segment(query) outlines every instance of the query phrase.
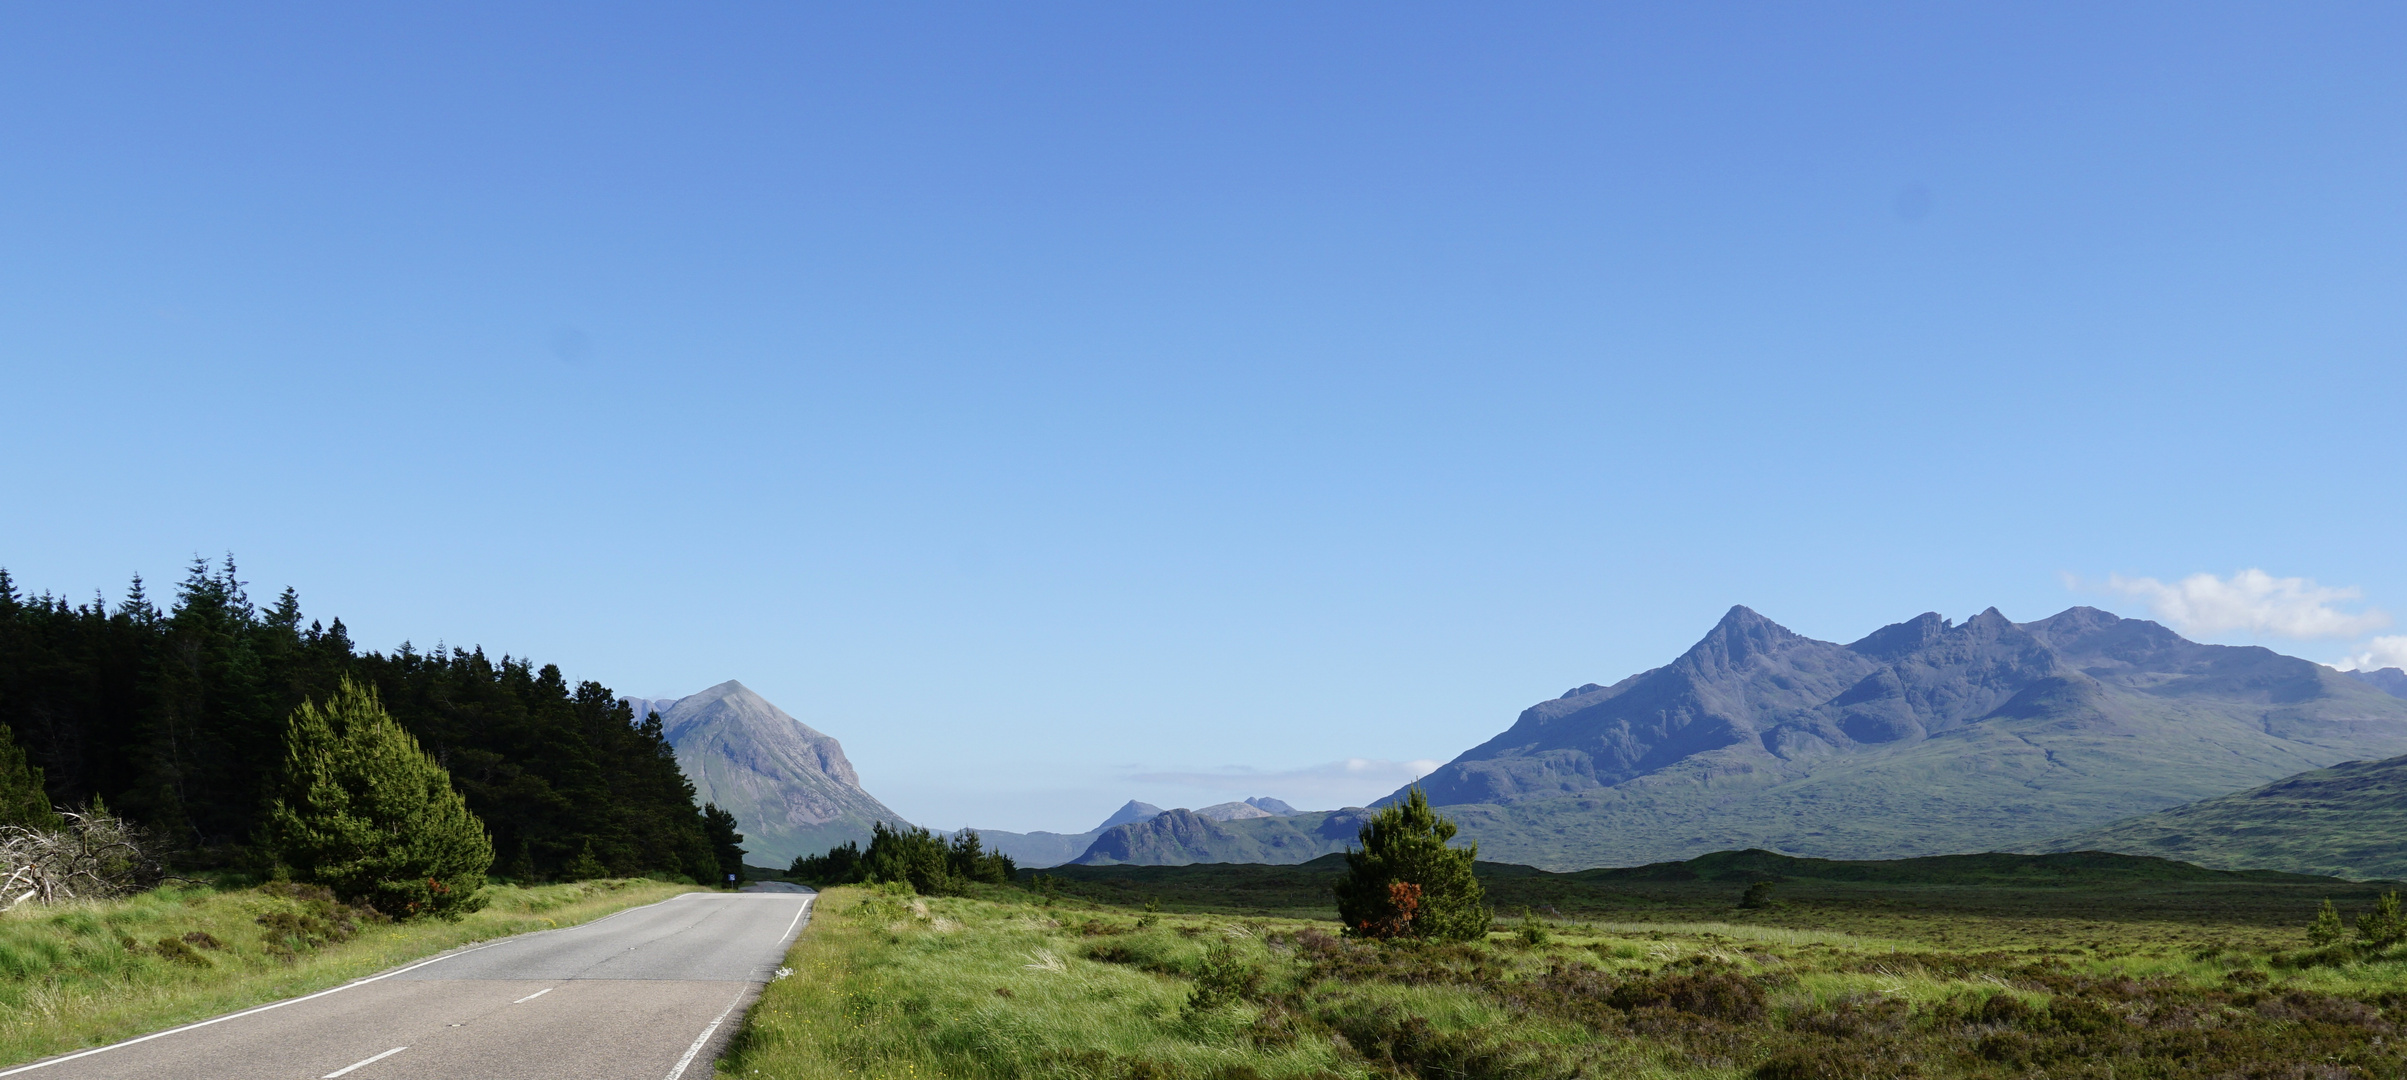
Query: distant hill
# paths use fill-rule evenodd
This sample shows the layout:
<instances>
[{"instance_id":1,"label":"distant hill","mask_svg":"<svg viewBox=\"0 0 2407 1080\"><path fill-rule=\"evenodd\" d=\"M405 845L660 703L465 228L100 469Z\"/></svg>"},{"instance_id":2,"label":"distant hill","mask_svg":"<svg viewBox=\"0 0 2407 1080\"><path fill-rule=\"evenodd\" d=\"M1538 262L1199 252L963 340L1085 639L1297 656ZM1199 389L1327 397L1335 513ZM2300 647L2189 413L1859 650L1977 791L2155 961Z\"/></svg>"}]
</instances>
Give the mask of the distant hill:
<instances>
[{"instance_id":1,"label":"distant hill","mask_svg":"<svg viewBox=\"0 0 2407 1080\"><path fill-rule=\"evenodd\" d=\"M867 842L873 821L903 824L905 820L865 791L837 740L805 725L732 679L682 699L626 699L640 720L647 712L658 712L681 769L694 784L699 798L736 815L749 862L783 867L801 854L817 854L846 841Z\"/></svg>"},{"instance_id":2,"label":"distant hill","mask_svg":"<svg viewBox=\"0 0 2407 1080\"><path fill-rule=\"evenodd\" d=\"M2368 762L2350 762L2293 776L2251 790L2208 799L2065 837L2043 847L2055 851L2094 850L2160 856L2225 869L2270 869L2360 879L2407 879L2407 756Z\"/></svg>"},{"instance_id":3,"label":"distant hill","mask_svg":"<svg viewBox=\"0 0 2407 1080\"><path fill-rule=\"evenodd\" d=\"M1164 812L1161 808L1147 803L1131 800L1094 829L1079 834L1064 834L1046 831L1022 833L999 830L977 829L982 842L988 850L998 851L1011 857L1023 868L1044 868L1066 863L1082 855L1100 834L1121 825L1148 820Z\"/></svg>"},{"instance_id":4,"label":"distant hill","mask_svg":"<svg viewBox=\"0 0 2407 1080\"><path fill-rule=\"evenodd\" d=\"M1295 864L1342 849L1355 838L1370 811L1362 808L1284 815L1214 818L1205 813L1242 803L1209 807L1204 811L1175 809L1141 822L1124 824L1102 832L1076 861L1076 865L1179 865L1202 862Z\"/></svg>"},{"instance_id":5,"label":"distant hill","mask_svg":"<svg viewBox=\"0 0 2407 1080\"><path fill-rule=\"evenodd\" d=\"M1417 782L1480 846L1480 857L1557 869L1653 863L1741 847L1848 860L2033 848L2061 836L2347 760L2407 753L2407 700L2324 666L2261 648L2195 644L2157 624L2083 607L2020 625L1991 609L1959 625L1934 613L1887 626L1848 646L1799 636L1744 607L1734 607L1706 637L1673 662L1605 686L1589 683L1525 710L1511 728ZM1242 821L1164 824L1133 835L1099 837L1086 862L1299 861L1341 848L1352 835L1314 815Z\"/></svg>"}]
</instances>

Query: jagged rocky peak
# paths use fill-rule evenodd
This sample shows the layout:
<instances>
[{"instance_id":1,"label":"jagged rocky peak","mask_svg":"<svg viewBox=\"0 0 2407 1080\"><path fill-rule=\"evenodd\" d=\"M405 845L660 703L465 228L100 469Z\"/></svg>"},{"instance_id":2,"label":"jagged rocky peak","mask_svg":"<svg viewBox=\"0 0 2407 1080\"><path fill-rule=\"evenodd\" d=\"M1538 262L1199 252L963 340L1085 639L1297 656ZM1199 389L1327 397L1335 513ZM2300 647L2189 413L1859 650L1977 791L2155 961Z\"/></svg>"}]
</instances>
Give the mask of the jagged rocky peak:
<instances>
[{"instance_id":1,"label":"jagged rocky peak","mask_svg":"<svg viewBox=\"0 0 2407 1080\"><path fill-rule=\"evenodd\" d=\"M2407 698L2407 671L2396 666L2373 670L2355 670L2344 672L2347 676L2398 697Z\"/></svg>"},{"instance_id":2,"label":"jagged rocky peak","mask_svg":"<svg viewBox=\"0 0 2407 1080\"><path fill-rule=\"evenodd\" d=\"M1713 629L1682 657L1682 661L1708 671L1725 670L1744 666L1754 658L1783 651L1793 643L1811 641L1797 635L1744 605L1734 605Z\"/></svg>"},{"instance_id":3,"label":"jagged rocky peak","mask_svg":"<svg viewBox=\"0 0 2407 1080\"><path fill-rule=\"evenodd\" d=\"M1953 626L1952 621L1934 612L1926 612L1913 619L1883 627L1847 647L1851 651L1877 659L1887 661L1927 648L1939 641Z\"/></svg>"}]
</instances>

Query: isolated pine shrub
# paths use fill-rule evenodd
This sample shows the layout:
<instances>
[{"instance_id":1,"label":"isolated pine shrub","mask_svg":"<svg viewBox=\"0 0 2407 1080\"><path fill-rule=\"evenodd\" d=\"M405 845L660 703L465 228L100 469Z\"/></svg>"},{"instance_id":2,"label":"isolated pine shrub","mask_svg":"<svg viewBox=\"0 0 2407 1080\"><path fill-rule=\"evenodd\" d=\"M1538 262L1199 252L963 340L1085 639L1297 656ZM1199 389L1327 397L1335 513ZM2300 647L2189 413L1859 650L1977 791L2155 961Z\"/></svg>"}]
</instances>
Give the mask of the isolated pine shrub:
<instances>
[{"instance_id":1,"label":"isolated pine shrub","mask_svg":"<svg viewBox=\"0 0 2407 1080\"><path fill-rule=\"evenodd\" d=\"M1258 968L1241 957L1234 946L1226 941L1208 947L1196 971L1193 989L1186 1004L1188 1014L1209 1012L1256 992L1264 977Z\"/></svg>"},{"instance_id":2,"label":"isolated pine shrub","mask_svg":"<svg viewBox=\"0 0 2407 1080\"><path fill-rule=\"evenodd\" d=\"M1773 884L1770 880L1751 883L1743 893L1738 906L1745 909L1761 909L1771 907L1773 903L1771 896Z\"/></svg>"},{"instance_id":3,"label":"isolated pine shrub","mask_svg":"<svg viewBox=\"0 0 2407 1080\"><path fill-rule=\"evenodd\" d=\"M1483 889L1473 873L1477 844L1452 849L1446 844L1458 832L1455 823L1434 813L1421 790L1414 788L1405 802L1381 809L1358 833L1359 847L1347 851L1348 872L1333 885L1341 920L1350 935L1384 938L1412 938L1441 941L1469 941L1484 938L1493 922Z\"/></svg>"},{"instance_id":4,"label":"isolated pine shrub","mask_svg":"<svg viewBox=\"0 0 2407 1080\"><path fill-rule=\"evenodd\" d=\"M1525 907L1523 916L1516 928L1516 934L1524 945L1535 948L1546 945L1552 938L1551 928L1547 922Z\"/></svg>"},{"instance_id":5,"label":"isolated pine shrub","mask_svg":"<svg viewBox=\"0 0 2407 1080\"><path fill-rule=\"evenodd\" d=\"M2332 945L2340 940L2345 930L2343 921L2332 901L2326 898L2315 919L2307 929L2307 937L2311 945L2321 947Z\"/></svg>"},{"instance_id":6,"label":"isolated pine shrub","mask_svg":"<svg viewBox=\"0 0 2407 1080\"><path fill-rule=\"evenodd\" d=\"M2373 949L2386 948L2407 939L2407 905L2403 905L2399 892L2389 891L2379 897L2374 908L2358 917L2356 928L2359 939L2365 947Z\"/></svg>"},{"instance_id":7,"label":"isolated pine shrub","mask_svg":"<svg viewBox=\"0 0 2407 1080\"><path fill-rule=\"evenodd\" d=\"M345 900L366 903L397 917L464 915L481 907L485 872L494 860L486 830L452 786L447 772L385 711L372 691L345 680L323 706L308 701L293 712L287 726L284 761L268 811L261 848L278 864L300 878L325 885Z\"/></svg>"}]
</instances>

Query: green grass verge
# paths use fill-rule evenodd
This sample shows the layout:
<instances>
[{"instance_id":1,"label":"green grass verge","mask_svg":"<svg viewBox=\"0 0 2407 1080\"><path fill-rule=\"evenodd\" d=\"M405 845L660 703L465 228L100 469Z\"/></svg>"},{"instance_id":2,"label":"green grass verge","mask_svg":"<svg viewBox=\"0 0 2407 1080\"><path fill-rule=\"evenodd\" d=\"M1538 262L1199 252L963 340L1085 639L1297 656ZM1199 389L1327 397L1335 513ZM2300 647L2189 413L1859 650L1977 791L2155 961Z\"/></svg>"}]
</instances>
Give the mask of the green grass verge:
<instances>
[{"instance_id":1,"label":"green grass verge","mask_svg":"<svg viewBox=\"0 0 2407 1080\"><path fill-rule=\"evenodd\" d=\"M665 899L696 887L636 879L525 887L489 885L487 908L455 922L378 923L351 917L351 910L288 888L221 890L205 886L166 888L122 900L21 907L0 917L0 1064L14 1064L118 1040L329 987L454 947L488 939L582 922L625 908Z\"/></svg>"},{"instance_id":2,"label":"green grass verge","mask_svg":"<svg viewBox=\"0 0 2407 1080\"><path fill-rule=\"evenodd\" d=\"M1069 899L1048 906L1017 890L991 889L974 898L911 898L854 887L829 890L787 961L794 974L768 987L718 1070L723 1078L794 1080L1036 1077L1088 1080L1271 1080L1342 1077L1638 1078L2079 1077L2407 1077L2407 955L2307 954L2298 928L2242 934L2097 913L2087 936L2021 936L1985 915L1953 913L1886 935L1740 921L1542 921L1532 941L1512 931L1466 946L1388 946L1337 939L1330 921L1208 913L1153 913Z\"/></svg>"}]
</instances>

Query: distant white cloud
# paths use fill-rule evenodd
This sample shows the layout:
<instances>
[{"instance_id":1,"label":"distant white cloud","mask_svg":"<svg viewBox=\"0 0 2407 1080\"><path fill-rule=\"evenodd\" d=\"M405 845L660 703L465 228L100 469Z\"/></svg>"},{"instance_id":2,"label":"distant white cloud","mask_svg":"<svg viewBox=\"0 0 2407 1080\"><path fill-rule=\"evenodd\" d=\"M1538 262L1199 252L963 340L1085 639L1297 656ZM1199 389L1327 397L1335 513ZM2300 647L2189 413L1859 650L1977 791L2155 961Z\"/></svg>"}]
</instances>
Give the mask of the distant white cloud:
<instances>
[{"instance_id":1,"label":"distant white cloud","mask_svg":"<svg viewBox=\"0 0 2407 1080\"><path fill-rule=\"evenodd\" d=\"M2105 589L2145 600L2156 617L2188 635L2209 635L2244 629L2257 636L2296 639L2330 639L2355 637L2391 625L2391 616L2377 609L2342 610L2363 598L2355 587L2326 587L2304 577L2277 578L2253 567L2224 578L2201 572L2169 584L2153 578L2110 575Z\"/></svg>"},{"instance_id":2,"label":"distant white cloud","mask_svg":"<svg viewBox=\"0 0 2407 1080\"><path fill-rule=\"evenodd\" d=\"M2334 664L2339 670L2377 670L2390 667L2407 668L2407 636L2381 636L2371 639L2365 650L2351 655Z\"/></svg>"},{"instance_id":3,"label":"distant white cloud","mask_svg":"<svg viewBox=\"0 0 2407 1080\"><path fill-rule=\"evenodd\" d=\"M1124 778L1136 784L1167 787L1198 793L1196 805L1255 796L1277 797L1302 809L1329 809L1346 805L1365 805L1437 769L1443 762L1432 759L1401 761L1361 758L1350 758L1293 769L1267 770L1238 766L1202 770L1132 772ZM1162 802L1162 798L1149 798L1145 801Z\"/></svg>"}]
</instances>

